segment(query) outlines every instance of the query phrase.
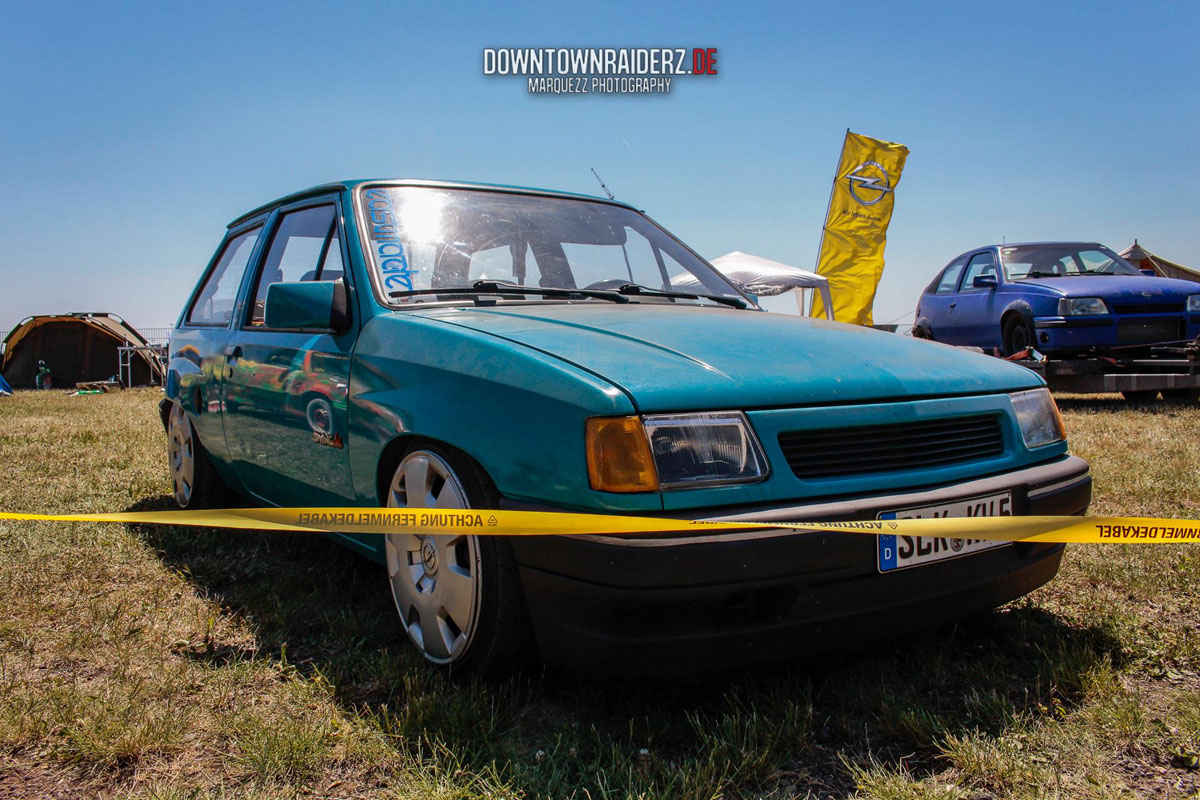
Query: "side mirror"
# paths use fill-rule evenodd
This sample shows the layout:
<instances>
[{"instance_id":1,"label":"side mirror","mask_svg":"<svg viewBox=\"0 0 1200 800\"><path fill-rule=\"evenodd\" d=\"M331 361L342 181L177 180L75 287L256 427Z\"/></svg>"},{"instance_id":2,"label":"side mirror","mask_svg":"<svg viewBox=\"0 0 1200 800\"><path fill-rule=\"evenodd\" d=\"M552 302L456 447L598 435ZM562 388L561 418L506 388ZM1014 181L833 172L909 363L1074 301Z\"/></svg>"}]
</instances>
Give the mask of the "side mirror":
<instances>
[{"instance_id":1,"label":"side mirror","mask_svg":"<svg viewBox=\"0 0 1200 800\"><path fill-rule=\"evenodd\" d=\"M974 277L972 285L975 288L995 288L999 285L996 277L992 275L980 275Z\"/></svg>"},{"instance_id":2,"label":"side mirror","mask_svg":"<svg viewBox=\"0 0 1200 800\"><path fill-rule=\"evenodd\" d=\"M265 311L265 324L267 328L341 330L347 329L350 322L345 284L342 279L332 281L278 282L268 288Z\"/></svg>"},{"instance_id":3,"label":"side mirror","mask_svg":"<svg viewBox=\"0 0 1200 800\"><path fill-rule=\"evenodd\" d=\"M1157 274L1155 270L1151 268L1144 268L1139 271L1144 275L1151 277L1157 277Z\"/></svg>"}]
</instances>

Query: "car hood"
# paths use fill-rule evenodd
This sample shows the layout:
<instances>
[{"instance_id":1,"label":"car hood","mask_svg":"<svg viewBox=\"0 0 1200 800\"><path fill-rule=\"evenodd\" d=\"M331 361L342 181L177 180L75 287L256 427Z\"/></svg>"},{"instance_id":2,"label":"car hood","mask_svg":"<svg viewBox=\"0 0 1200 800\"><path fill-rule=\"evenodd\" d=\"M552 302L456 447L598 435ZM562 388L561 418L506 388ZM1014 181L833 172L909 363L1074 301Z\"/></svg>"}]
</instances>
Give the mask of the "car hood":
<instances>
[{"instance_id":1,"label":"car hood","mask_svg":"<svg viewBox=\"0 0 1200 800\"><path fill-rule=\"evenodd\" d=\"M1086 276L1030 279L1016 282L1020 285L1044 287L1066 296L1077 297L1098 297L1109 299L1145 300L1154 298L1161 299L1185 297L1190 294L1200 294L1200 284L1189 281L1140 275L1096 275Z\"/></svg>"},{"instance_id":2,"label":"car hood","mask_svg":"<svg viewBox=\"0 0 1200 800\"><path fill-rule=\"evenodd\" d=\"M988 356L867 328L781 314L686 305L647 303L611 305L590 303L481 308L441 308L414 312L540 350L610 381L625 391L641 411L689 410L829 404L906 397L992 393L1041 385L1041 380L1028 370Z\"/></svg>"}]
</instances>

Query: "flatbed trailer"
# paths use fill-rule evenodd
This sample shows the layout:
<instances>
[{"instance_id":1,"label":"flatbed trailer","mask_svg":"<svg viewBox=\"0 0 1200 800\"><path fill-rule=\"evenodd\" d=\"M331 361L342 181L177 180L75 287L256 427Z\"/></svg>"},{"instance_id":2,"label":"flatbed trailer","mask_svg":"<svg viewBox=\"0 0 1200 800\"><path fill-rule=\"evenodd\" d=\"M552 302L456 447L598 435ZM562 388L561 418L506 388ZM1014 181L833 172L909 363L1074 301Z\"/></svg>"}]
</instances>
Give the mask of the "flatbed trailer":
<instances>
[{"instance_id":1,"label":"flatbed trailer","mask_svg":"<svg viewBox=\"0 0 1200 800\"><path fill-rule=\"evenodd\" d=\"M1122 393L1127 399L1150 400L1162 391L1167 398L1182 399L1196 399L1191 395L1200 395L1200 340L1180 346L1164 346L1153 348L1146 357L1132 358L1098 355L1051 359L1017 358L1009 359L1042 375L1052 391L1062 393Z\"/></svg>"}]
</instances>

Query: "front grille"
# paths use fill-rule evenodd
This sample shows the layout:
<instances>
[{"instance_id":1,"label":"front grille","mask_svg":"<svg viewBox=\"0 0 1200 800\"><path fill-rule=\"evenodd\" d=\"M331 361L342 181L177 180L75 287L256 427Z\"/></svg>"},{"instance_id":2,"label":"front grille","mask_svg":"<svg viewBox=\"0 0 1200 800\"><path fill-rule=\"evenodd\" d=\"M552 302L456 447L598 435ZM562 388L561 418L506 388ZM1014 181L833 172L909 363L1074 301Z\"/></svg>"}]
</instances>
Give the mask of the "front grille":
<instances>
[{"instance_id":1,"label":"front grille","mask_svg":"<svg viewBox=\"0 0 1200 800\"><path fill-rule=\"evenodd\" d=\"M1169 313L1182 313L1185 309L1185 301L1173 301L1169 302L1145 303L1113 303L1114 312L1120 314L1146 314Z\"/></svg>"},{"instance_id":2,"label":"front grille","mask_svg":"<svg viewBox=\"0 0 1200 800\"><path fill-rule=\"evenodd\" d=\"M1117 329L1117 339L1120 344L1139 344L1174 341L1178 341L1184 339L1183 323L1181 319L1175 318L1134 318L1118 320Z\"/></svg>"},{"instance_id":3,"label":"front grille","mask_svg":"<svg viewBox=\"0 0 1200 800\"><path fill-rule=\"evenodd\" d=\"M777 439L791 470L800 478L825 478L843 475L917 469L993 457L1004 452L1004 443L999 417L995 415L979 415L906 423L782 432Z\"/></svg>"}]
</instances>

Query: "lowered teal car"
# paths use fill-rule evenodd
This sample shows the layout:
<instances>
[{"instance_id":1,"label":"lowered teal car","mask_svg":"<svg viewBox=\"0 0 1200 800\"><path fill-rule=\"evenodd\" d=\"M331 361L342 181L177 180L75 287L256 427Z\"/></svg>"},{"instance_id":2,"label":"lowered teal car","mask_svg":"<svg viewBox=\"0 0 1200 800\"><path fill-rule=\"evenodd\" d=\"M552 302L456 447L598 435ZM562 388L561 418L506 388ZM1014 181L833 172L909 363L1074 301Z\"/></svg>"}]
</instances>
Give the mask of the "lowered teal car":
<instances>
[{"instance_id":1,"label":"lowered teal car","mask_svg":"<svg viewBox=\"0 0 1200 800\"><path fill-rule=\"evenodd\" d=\"M1086 462L1069 455L1057 409L1039 377L1021 367L946 346L821 320L770 314L688 248L630 205L590 197L514 187L372 179L324 185L283 198L233 220L173 330L163 414L175 497L182 508L228 503L230 492L260 504L566 510L757 522L1085 512L1092 492ZM340 541L383 564L401 625L426 659L462 671L496 675L535 660L608 676L661 677L795 658L928 627L1017 598L1055 576L1061 546L780 531L673 536L445 537L336 535Z\"/></svg>"}]
</instances>

